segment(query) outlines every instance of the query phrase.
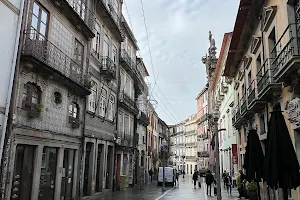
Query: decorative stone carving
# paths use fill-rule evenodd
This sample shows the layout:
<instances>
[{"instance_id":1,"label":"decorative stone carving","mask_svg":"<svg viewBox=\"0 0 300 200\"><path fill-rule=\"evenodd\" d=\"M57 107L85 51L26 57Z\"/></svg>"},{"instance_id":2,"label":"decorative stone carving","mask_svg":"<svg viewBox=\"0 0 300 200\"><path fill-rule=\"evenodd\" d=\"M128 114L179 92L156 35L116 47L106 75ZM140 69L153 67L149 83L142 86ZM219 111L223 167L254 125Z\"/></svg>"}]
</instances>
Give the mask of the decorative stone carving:
<instances>
[{"instance_id":1,"label":"decorative stone carving","mask_svg":"<svg viewBox=\"0 0 300 200\"><path fill-rule=\"evenodd\" d=\"M264 31L266 31L269 27L275 16L277 8L277 6L272 6L268 7L265 7L263 13L262 29Z\"/></svg>"},{"instance_id":2,"label":"decorative stone carving","mask_svg":"<svg viewBox=\"0 0 300 200\"><path fill-rule=\"evenodd\" d=\"M297 97L295 98L288 103L287 107L288 119L292 124L294 129L300 129L300 99Z\"/></svg>"},{"instance_id":3,"label":"decorative stone carving","mask_svg":"<svg viewBox=\"0 0 300 200\"><path fill-rule=\"evenodd\" d=\"M250 56L245 56L244 59L244 65L246 69L248 69L251 63L252 59L252 57Z\"/></svg>"},{"instance_id":4,"label":"decorative stone carving","mask_svg":"<svg viewBox=\"0 0 300 200\"><path fill-rule=\"evenodd\" d=\"M256 53L261 43L261 37L259 37L253 36L251 46L251 53L254 54Z\"/></svg>"}]
</instances>

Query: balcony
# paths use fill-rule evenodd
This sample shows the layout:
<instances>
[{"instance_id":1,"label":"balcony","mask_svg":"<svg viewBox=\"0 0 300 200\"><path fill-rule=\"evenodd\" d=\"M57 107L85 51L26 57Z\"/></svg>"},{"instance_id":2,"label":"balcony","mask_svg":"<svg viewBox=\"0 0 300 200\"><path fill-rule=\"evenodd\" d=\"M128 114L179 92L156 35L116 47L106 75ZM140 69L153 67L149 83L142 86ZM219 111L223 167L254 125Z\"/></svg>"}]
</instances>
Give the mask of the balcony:
<instances>
[{"instance_id":1,"label":"balcony","mask_svg":"<svg viewBox=\"0 0 300 200\"><path fill-rule=\"evenodd\" d=\"M221 92L225 94L228 92L228 85L224 83L222 83L221 86Z\"/></svg>"},{"instance_id":2,"label":"balcony","mask_svg":"<svg viewBox=\"0 0 300 200\"><path fill-rule=\"evenodd\" d=\"M265 102L259 99L258 96L257 85L257 81L255 80L253 80L247 90L248 100L248 109L252 114L255 113L264 108Z\"/></svg>"},{"instance_id":3,"label":"balcony","mask_svg":"<svg viewBox=\"0 0 300 200\"><path fill-rule=\"evenodd\" d=\"M57 80L61 82L78 94L82 94L86 95L90 94L90 88L89 84L88 76L87 72L83 69L83 65L79 63L71 58L61 50L44 37L34 30L27 30L24 34L25 39L22 48L22 52L21 59L29 69L35 68L35 72L38 72L52 79Z\"/></svg>"},{"instance_id":4,"label":"balcony","mask_svg":"<svg viewBox=\"0 0 300 200\"><path fill-rule=\"evenodd\" d=\"M81 1L67 0L50 0L50 1L73 25L85 38L89 39L94 37L95 36L93 31L94 29L95 17L94 13L90 10L89 9L87 5Z\"/></svg>"},{"instance_id":5,"label":"balcony","mask_svg":"<svg viewBox=\"0 0 300 200\"><path fill-rule=\"evenodd\" d=\"M117 67L115 63L108 57L102 57L101 62L100 75L104 77L104 79L111 80L115 80L116 78L116 69Z\"/></svg>"},{"instance_id":6,"label":"balcony","mask_svg":"<svg viewBox=\"0 0 300 200\"><path fill-rule=\"evenodd\" d=\"M200 151L202 152L198 152L198 157L207 158L209 157L209 152L207 151Z\"/></svg>"},{"instance_id":7,"label":"balcony","mask_svg":"<svg viewBox=\"0 0 300 200\"><path fill-rule=\"evenodd\" d=\"M193 146L197 146L197 143L195 142L188 142L190 143L185 143L185 146L192 147Z\"/></svg>"},{"instance_id":8,"label":"balcony","mask_svg":"<svg viewBox=\"0 0 300 200\"><path fill-rule=\"evenodd\" d=\"M241 105L240 109L241 117L244 117L245 113L246 115L247 110L247 106L246 95L244 95L240 100L240 105Z\"/></svg>"},{"instance_id":9,"label":"balcony","mask_svg":"<svg viewBox=\"0 0 300 200\"><path fill-rule=\"evenodd\" d=\"M234 108L232 111L232 124L235 125L236 121L236 111Z\"/></svg>"},{"instance_id":10,"label":"balcony","mask_svg":"<svg viewBox=\"0 0 300 200\"><path fill-rule=\"evenodd\" d=\"M138 121L144 125L144 126L148 126L150 123L149 117L147 116L148 115L143 112L140 112L140 117L139 115Z\"/></svg>"},{"instance_id":11,"label":"balcony","mask_svg":"<svg viewBox=\"0 0 300 200\"><path fill-rule=\"evenodd\" d=\"M274 67L274 78L275 82L279 83L280 82L285 82L289 84L291 83L291 76L293 73L298 71L300 67L300 60L299 37L299 24L298 24L292 23L294 24L289 24L288 26L283 33L276 44L271 53L273 60L272 64Z\"/></svg>"},{"instance_id":12,"label":"balcony","mask_svg":"<svg viewBox=\"0 0 300 200\"><path fill-rule=\"evenodd\" d=\"M96 3L96 12L104 21L104 22L108 29L112 31L112 35L113 33L119 41L123 41L123 38L121 28L121 16L118 15L118 12L114 7L112 3L112 1L104 0L97 0Z\"/></svg>"},{"instance_id":13,"label":"balcony","mask_svg":"<svg viewBox=\"0 0 300 200\"><path fill-rule=\"evenodd\" d=\"M126 93L122 92L121 92L119 97L120 105L124 107L126 109L136 115L137 113L138 115L138 109L136 105L134 100L129 97Z\"/></svg>"},{"instance_id":14,"label":"balcony","mask_svg":"<svg viewBox=\"0 0 300 200\"><path fill-rule=\"evenodd\" d=\"M274 96L274 93L281 91L281 84L275 82L273 77L274 75L274 66L272 60L273 59L267 59L259 70L257 74L257 79L258 83L257 84L258 98L262 100L268 100Z\"/></svg>"},{"instance_id":15,"label":"balcony","mask_svg":"<svg viewBox=\"0 0 300 200\"><path fill-rule=\"evenodd\" d=\"M243 121L243 119L241 115L241 106L242 105L238 104L235 109L235 118L236 116L235 121L234 127L238 128L239 127L240 127Z\"/></svg>"},{"instance_id":16,"label":"balcony","mask_svg":"<svg viewBox=\"0 0 300 200\"><path fill-rule=\"evenodd\" d=\"M132 148L133 146L133 136L126 134L122 133L118 133L116 142L118 146L128 148Z\"/></svg>"},{"instance_id":17,"label":"balcony","mask_svg":"<svg viewBox=\"0 0 300 200\"><path fill-rule=\"evenodd\" d=\"M196 156L186 156L185 159L186 157L186 161L196 161Z\"/></svg>"}]
</instances>

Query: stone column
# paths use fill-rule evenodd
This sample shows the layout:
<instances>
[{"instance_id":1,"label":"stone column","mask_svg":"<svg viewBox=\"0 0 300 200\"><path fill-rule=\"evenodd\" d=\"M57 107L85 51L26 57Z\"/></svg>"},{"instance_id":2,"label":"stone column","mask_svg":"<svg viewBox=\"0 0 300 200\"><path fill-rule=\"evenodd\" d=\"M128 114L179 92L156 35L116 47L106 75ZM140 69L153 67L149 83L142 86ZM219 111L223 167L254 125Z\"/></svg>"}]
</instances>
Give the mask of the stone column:
<instances>
[{"instance_id":1,"label":"stone column","mask_svg":"<svg viewBox=\"0 0 300 200\"><path fill-rule=\"evenodd\" d=\"M59 148L58 150L56 171L55 188L54 194L54 198L55 200L59 200L60 198L61 188L62 174L64 154L64 148ZM67 168L65 172L66 174L67 172Z\"/></svg>"},{"instance_id":2,"label":"stone column","mask_svg":"<svg viewBox=\"0 0 300 200\"><path fill-rule=\"evenodd\" d=\"M40 178L41 170L42 158L43 150L44 146L42 145L38 145L35 152L35 157L33 165L34 165L33 174L32 194L32 200L38 200L39 190Z\"/></svg>"}]
</instances>

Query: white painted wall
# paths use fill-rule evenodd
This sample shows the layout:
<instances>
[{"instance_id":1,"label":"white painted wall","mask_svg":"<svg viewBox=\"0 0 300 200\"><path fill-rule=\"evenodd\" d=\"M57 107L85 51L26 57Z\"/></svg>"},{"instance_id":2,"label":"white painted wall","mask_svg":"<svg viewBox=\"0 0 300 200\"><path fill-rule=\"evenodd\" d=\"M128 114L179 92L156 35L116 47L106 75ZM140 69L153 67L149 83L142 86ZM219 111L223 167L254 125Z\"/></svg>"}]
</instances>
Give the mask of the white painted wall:
<instances>
[{"instance_id":1,"label":"white painted wall","mask_svg":"<svg viewBox=\"0 0 300 200\"><path fill-rule=\"evenodd\" d=\"M9 85L10 74L12 69L13 57L14 49L16 45L15 41L18 25L18 16L17 12L19 12L21 0L4 0L7 4L11 4L10 8L0 0L0 14L1 12L0 22L1 26L0 27L0 58L1 64L0 69L1 67L0 80L0 109L4 111L6 106L6 102ZM0 112L0 131L4 122L4 113Z\"/></svg>"}]
</instances>

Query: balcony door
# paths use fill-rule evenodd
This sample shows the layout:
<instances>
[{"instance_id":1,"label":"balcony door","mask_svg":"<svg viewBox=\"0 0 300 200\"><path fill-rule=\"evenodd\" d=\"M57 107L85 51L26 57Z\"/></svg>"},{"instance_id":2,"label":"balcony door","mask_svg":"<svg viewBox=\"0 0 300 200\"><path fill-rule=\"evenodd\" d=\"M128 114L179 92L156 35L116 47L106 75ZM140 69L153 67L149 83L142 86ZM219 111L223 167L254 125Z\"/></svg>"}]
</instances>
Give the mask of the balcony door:
<instances>
[{"instance_id":1,"label":"balcony door","mask_svg":"<svg viewBox=\"0 0 300 200\"><path fill-rule=\"evenodd\" d=\"M299 38L300 36L300 0L296 0L295 3L295 19L297 26L297 34Z\"/></svg>"},{"instance_id":2,"label":"balcony door","mask_svg":"<svg viewBox=\"0 0 300 200\"><path fill-rule=\"evenodd\" d=\"M73 180L74 170L75 152L75 150L73 149L65 149L64 151L64 155L62 173L61 192L61 200L67 200L72 199Z\"/></svg>"},{"instance_id":3,"label":"balcony door","mask_svg":"<svg viewBox=\"0 0 300 200\"><path fill-rule=\"evenodd\" d=\"M39 4L37 2L33 2L32 12L31 16L31 20L30 29L34 32L30 33L34 35L31 36L35 36L35 39L39 39L42 40L45 38L47 38L48 29L49 15L48 11Z\"/></svg>"}]
</instances>

